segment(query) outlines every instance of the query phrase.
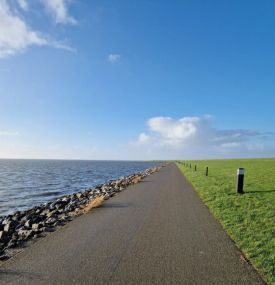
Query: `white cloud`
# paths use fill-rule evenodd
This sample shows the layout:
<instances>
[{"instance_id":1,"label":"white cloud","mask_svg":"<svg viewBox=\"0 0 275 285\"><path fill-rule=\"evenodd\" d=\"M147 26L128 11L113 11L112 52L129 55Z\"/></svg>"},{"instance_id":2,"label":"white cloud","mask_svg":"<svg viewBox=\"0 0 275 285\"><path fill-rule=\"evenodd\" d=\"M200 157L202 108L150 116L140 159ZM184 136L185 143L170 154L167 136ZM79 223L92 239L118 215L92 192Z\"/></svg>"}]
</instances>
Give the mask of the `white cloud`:
<instances>
[{"instance_id":1,"label":"white cloud","mask_svg":"<svg viewBox=\"0 0 275 285\"><path fill-rule=\"evenodd\" d=\"M195 117L186 117L178 120L174 120L169 117L157 117L149 119L147 123L151 131L158 135L164 143L175 145L195 136L198 130L199 118Z\"/></svg>"},{"instance_id":2,"label":"white cloud","mask_svg":"<svg viewBox=\"0 0 275 285\"><path fill-rule=\"evenodd\" d=\"M31 30L22 19L20 19L17 15L13 14L6 0L0 0L0 58L2 58L16 53L21 52L29 46L34 45L40 46L48 44L47 40L41 36L38 32Z\"/></svg>"},{"instance_id":3,"label":"white cloud","mask_svg":"<svg viewBox=\"0 0 275 285\"><path fill-rule=\"evenodd\" d=\"M68 51L72 53L77 53L77 50L69 45L63 42L51 40L50 42L49 40L49 44L53 47L57 49L62 49Z\"/></svg>"},{"instance_id":4,"label":"white cloud","mask_svg":"<svg viewBox=\"0 0 275 285\"><path fill-rule=\"evenodd\" d=\"M148 134L142 133L139 137L137 143L142 144L149 142L152 144L159 146L163 146L165 145L177 147L182 146L187 144L191 144L198 143L200 137L204 137L205 138L210 136L213 131L209 126L212 120L208 115L203 117L186 117L176 120L169 117L156 117L152 118L147 121L147 125L149 129Z\"/></svg>"},{"instance_id":5,"label":"white cloud","mask_svg":"<svg viewBox=\"0 0 275 285\"><path fill-rule=\"evenodd\" d=\"M53 40L49 37L44 35L40 32L33 29L25 22L18 11L14 11L11 4L6 0L0 0L0 58L11 56L24 51L31 46L49 46L60 49L64 49L70 51L76 51L66 44L55 40ZM26 0L18 0L18 5L26 11L28 8L28 4Z\"/></svg>"},{"instance_id":6,"label":"white cloud","mask_svg":"<svg viewBox=\"0 0 275 285\"><path fill-rule=\"evenodd\" d=\"M131 143L131 146L142 151L150 151L152 157L171 158L178 158L187 157L191 158L214 157L219 157L219 155L238 156L243 156L251 154L258 154L265 151L267 137L271 137L275 135L271 133L262 133L254 130L242 129L238 129L224 130L215 128L213 124L214 122L213 117L209 116L202 116L184 117L179 119L175 119L168 117L153 117L147 121L148 130L140 134L135 142Z\"/></svg>"},{"instance_id":7,"label":"white cloud","mask_svg":"<svg viewBox=\"0 0 275 285\"><path fill-rule=\"evenodd\" d=\"M65 0L41 0L44 2L43 3L47 9L52 15L57 23L60 24L70 24L74 25L78 23L77 22L73 17L69 15L68 8L68 3L71 1Z\"/></svg>"},{"instance_id":8,"label":"white cloud","mask_svg":"<svg viewBox=\"0 0 275 285\"><path fill-rule=\"evenodd\" d=\"M27 0L17 0L18 4L20 7L22 9L26 11L28 10L28 5Z\"/></svg>"},{"instance_id":9,"label":"white cloud","mask_svg":"<svg viewBox=\"0 0 275 285\"><path fill-rule=\"evenodd\" d=\"M109 54L108 56L108 60L110 63L114 63L118 62L121 57L121 55L117 54Z\"/></svg>"}]
</instances>

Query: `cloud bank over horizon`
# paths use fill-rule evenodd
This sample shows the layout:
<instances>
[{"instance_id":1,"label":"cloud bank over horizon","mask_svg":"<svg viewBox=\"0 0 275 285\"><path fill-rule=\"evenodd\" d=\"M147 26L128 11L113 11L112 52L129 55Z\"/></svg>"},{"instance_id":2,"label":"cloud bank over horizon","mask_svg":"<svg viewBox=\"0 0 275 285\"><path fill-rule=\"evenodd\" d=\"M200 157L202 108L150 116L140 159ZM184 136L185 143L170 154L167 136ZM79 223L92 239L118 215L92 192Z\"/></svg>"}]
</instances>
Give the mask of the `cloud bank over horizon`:
<instances>
[{"instance_id":1,"label":"cloud bank over horizon","mask_svg":"<svg viewBox=\"0 0 275 285\"><path fill-rule=\"evenodd\" d=\"M213 117L209 115L197 116L183 117L179 119L174 119L170 117L153 117L146 121L147 131L141 132L136 140L131 143L132 147L145 152L150 157L160 157L163 159L178 159L182 158L193 159L207 158L240 157L265 156L269 154L274 148L270 142L275 134L270 132L263 132L251 129L219 129L214 126L215 121Z\"/></svg>"},{"instance_id":2,"label":"cloud bank over horizon","mask_svg":"<svg viewBox=\"0 0 275 285\"><path fill-rule=\"evenodd\" d=\"M215 127L215 119L209 115L202 116L188 116L177 119L176 118L160 116L148 119L146 123L147 128L137 136L136 140L125 144L113 143L110 147L104 146L100 143L85 143L85 140L89 140L90 134L88 131L87 137L78 138L74 137L75 143L73 146L69 144L64 144L54 140L48 140L47 144L42 143L34 146L30 141L26 134L12 131L0 130L0 158L26 158L67 159L81 159L130 160L141 160L152 159L167 160L171 159L175 160L180 159L207 159L261 157L274 157L275 152L274 139L275 134L271 132L263 132L251 129L221 129ZM93 132L93 138L98 141L99 135Z\"/></svg>"}]
</instances>

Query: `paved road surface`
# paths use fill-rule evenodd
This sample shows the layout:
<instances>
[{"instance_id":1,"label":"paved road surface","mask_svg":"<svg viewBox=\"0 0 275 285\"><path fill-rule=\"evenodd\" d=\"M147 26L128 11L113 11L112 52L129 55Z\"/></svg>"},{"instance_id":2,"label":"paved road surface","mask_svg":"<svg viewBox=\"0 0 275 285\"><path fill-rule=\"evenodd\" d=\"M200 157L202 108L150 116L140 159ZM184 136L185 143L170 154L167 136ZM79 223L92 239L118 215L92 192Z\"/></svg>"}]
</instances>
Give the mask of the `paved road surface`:
<instances>
[{"instance_id":1,"label":"paved road surface","mask_svg":"<svg viewBox=\"0 0 275 285\"><path fill-rule=\"evenodd\" d=\"M240 259L240 253L200 200L190 185L181 174L176 165L172 164L138 184L127 189L108 201L101 207L88 214L79 217L59 230L40 240L0 267L0 284L135 284L188 284L192 285L201 284L205 285L210 284L226 285L239 284L243 285L264 284L259 276L250 265Z\"/></svg>"}]
</instances>

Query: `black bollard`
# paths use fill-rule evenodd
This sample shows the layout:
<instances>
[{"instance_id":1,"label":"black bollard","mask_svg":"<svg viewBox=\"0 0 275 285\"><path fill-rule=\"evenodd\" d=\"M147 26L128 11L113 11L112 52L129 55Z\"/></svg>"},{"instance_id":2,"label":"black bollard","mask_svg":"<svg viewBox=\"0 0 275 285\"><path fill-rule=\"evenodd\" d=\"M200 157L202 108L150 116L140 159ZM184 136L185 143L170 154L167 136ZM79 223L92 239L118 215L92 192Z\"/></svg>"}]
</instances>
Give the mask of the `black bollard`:
<instances>
[{"instance_id":1,"label":"black bollard","mask_svg":"<svg viewBox=\"0 0 275 285\"><path fill-rule=\"evenodd\" d=\"M195 170L196 172L197 168L195 164L194 170Z\"/></svg>"},{"instance_id":2,"label":"black bollard","mask_svg":"<svg viewBox=\"0 0 275 285\"><path fill-rule=\"evenodd\" d=\"M205 175L208 176L208 167L206 167L206 171Z\"/></svg>"},{"instance_id":3,"label":"black bollard","mask_svg":"<svg viewBox=\"0 0 275 285\"><path fill-rule=\"evenodd\" d=\"M244 168L239 168L237 171L237 178L236 191L238 194L242 194L245 192L243 191L244 185Z\"/></svg>"},{"instance_id":4,"label":"black bollard","mask_svg":"<svg viewBox=\"0 0 275 285\"><path fill-rule=\"evenodd\" d=\"M190 165L190 170L192 167L190 163Z\"/></svg>"}]
</instances>

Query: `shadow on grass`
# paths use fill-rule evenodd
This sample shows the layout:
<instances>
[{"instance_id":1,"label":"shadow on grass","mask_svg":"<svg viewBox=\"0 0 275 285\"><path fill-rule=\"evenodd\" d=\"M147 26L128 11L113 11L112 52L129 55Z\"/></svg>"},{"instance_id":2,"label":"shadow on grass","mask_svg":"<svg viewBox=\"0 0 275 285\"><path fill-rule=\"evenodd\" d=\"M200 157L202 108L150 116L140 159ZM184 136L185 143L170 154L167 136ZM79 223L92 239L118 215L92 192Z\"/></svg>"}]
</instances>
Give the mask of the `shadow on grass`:
<instances>
[{"instance_id":1,"label":"shadow on grass","mask_svg":"<svg viewBox=\"0 0 275 285\"><path fill-rule=\"evenodd\" d=\"M270 193L275 192L275 188L274 190L255 190L244 192L249 194L250 192L250 194L253 193Z\"/></svg>"},{"instance_id":2,"label":"shadow on grass","mask_svg":"<svg viewBox=\"0 0 275 285\"><path fill-rule=\"evenodd\" d=\"M272 193L274 192L275 194L275 190L259 190L245 191L245 189L243 194L239 194L235 192L233 193L228 193L228 195L238 195L251 194L255 193L256 194L261 193L263 194Z\"/></svg>"}]
</instances>

